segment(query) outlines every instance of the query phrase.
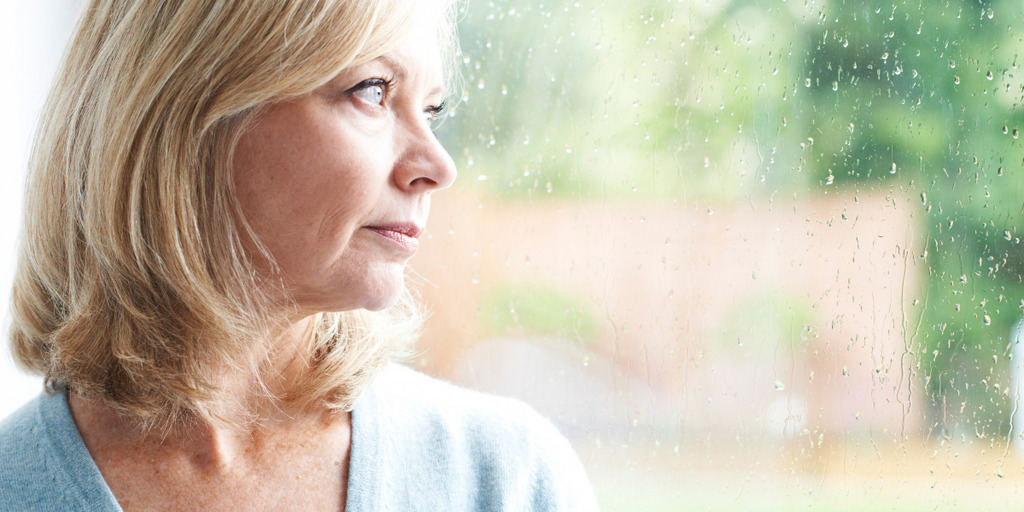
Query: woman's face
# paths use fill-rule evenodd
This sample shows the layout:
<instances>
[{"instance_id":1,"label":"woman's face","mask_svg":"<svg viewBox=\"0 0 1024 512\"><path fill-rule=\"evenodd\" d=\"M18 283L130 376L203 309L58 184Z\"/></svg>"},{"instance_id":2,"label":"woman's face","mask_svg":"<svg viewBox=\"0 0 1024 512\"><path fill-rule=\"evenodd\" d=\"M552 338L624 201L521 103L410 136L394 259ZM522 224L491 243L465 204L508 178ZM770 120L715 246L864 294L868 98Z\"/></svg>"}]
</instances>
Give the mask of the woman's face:
<instances>
[{"instance_id":1,"label":"woman's face","mask_svg":"<svg viewBox=\"0 0 1024 512\"><path fill-rule=\"evenodd\" d=\"M404 285L404 265L415 252L427 220L431 192L451 185L456 174L453 162L429 129L431 117L437 113L443 98L440 53L435 33L426 27L380 58L345 70L329 83L307 95L270 106L242 136L236 148L233 172L238 198L248 222L276 260L289 291L303 314L363 308L377 311L395 302Z\"/></svg>"}]
</instances>

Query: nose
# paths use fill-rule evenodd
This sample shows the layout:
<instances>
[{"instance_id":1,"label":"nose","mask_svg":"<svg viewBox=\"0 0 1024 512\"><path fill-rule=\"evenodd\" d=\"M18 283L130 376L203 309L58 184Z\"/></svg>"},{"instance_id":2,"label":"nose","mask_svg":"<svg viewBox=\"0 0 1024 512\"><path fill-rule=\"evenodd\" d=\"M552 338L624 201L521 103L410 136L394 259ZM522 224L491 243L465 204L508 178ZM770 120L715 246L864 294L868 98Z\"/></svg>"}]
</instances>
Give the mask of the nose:
<instances>
[{"instance_id":1,"label":"nose","mask_svg":"<svg viewBox=\"0 0 1024 512\"><path fill-rule=\"evenodd\" d=\"M396 162L394 177L398 187L411 192L424 193L449 187L455 180L457 173L454 162L449 154L442 146L426 123L413 127L406 133L407 139L402 146L401 154Z\"/></svg>"}]
</instances>

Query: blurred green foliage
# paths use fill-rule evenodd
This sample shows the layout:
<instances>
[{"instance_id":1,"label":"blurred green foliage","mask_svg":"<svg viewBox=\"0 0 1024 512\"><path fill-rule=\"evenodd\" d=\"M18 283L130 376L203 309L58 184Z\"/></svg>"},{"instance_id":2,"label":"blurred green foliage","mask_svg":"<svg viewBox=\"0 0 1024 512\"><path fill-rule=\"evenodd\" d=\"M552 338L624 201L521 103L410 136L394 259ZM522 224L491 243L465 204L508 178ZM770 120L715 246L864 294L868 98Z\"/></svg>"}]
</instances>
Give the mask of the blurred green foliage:
<instances>
[{"instance_id":1,"label":"blurred green foliage","mask_svg":"<svg viewBox=\"0 0 1024 512\"><path fill-rule=\"evenodd\" d=\"M1019 137L1024 121L1024 4L1016 0L780 0L589 2L566 0L524 2L491 0L467 3L460 27L464 53L465 103L440 133L457 158L464 178L483 181L494 194L513 200L549 196L569 200L724 202L780 193L802 198L867 191L916 198L924 252L915 255L928 280L904 323L916 375L924 382L932 405L931 430L936 436L966 431L983 436L1005 434L1012 406L1009 394L1010 329L1024 309L1024 253L1019 246L1024 209L1024 148Z\"/></svg>"},{"instance_id":2,"label":"blurred green foliage","mask_svg":"<svg viewBox=\"0 0 1024 512\"><path fill-rule=\"evenodd\" d=\"M563 290L541 283L518 283L513 285L501 286L487 290L481 301L482 319L485 331L492 334L540 336L577 341L583 344L592 339L597 331L597 315L590 304L582 297L572 296Z\"/></svg>"},{"instance_id":3,"label":"blurred green foliage","mask_svg":"<svg viewBox=\"0 0 1024 512\"><path fill-rule=\"evenodd\" d=\"M818 328L812 305L807 298L783 293L773 290L763 290L744 298L727 313L728 318L743 319L743 322L731 322L725 326L720 341L723 350L741 353L744 345L762 344L761 350L771 352L780 346L786 348L790 354L805 352L817 335ZM754 350L755 357L765 357L764 353Z\"/></svg>"}]
</instances>

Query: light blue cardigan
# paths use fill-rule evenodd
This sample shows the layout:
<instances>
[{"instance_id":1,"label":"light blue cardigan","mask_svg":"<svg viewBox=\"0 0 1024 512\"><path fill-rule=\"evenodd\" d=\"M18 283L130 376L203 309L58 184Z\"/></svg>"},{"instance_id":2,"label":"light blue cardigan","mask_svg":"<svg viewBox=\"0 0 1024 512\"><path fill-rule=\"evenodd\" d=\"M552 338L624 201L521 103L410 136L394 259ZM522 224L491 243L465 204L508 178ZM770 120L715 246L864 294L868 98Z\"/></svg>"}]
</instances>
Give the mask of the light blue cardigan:
<instances>
[{"instance_id":1,"label":"light blue cardigan","mask_svg":"<svg viewBox=\"0 0 1024 512\"><path fill-rule=\"evenodd\" d=\"M568 443L548 421L520 402L464 390L393 364L361 397L352 413L353 427L346 512L396 511L590 511L598 508L582 467ZM72 420L64 394L41 395L0 423L0 511L122 511L92 460Z\"/></svg>"}]
</instances>

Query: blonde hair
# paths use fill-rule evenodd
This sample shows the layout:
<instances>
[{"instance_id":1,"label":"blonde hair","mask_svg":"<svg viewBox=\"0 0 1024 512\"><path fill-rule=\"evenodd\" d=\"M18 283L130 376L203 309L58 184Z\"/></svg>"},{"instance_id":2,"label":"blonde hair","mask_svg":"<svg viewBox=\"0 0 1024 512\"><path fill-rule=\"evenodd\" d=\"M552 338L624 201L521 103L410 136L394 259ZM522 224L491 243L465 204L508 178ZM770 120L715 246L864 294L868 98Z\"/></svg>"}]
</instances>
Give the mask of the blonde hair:
<instances>
[{"instance_id":1,"label":"blonde hair","mask_svg":"<svg viewBox=\"0 0 1024 512\"><path fill-rule=\"evenodd\" d=\"M412 0L180 0L95 0L85 7L42 115L29 168L24 225L13 292L11 342L15 359L28 370L44 374L48 389L70 389L86 397L96 397L150 427L166 428L194 416L227 425L236 421L232 412L223 410L216 376L232 371L262 385L270 347L252 341L268 339L269 279L256 272L255 257L269 257L244 219L235 198L231 170L232 151L241 133L266 104L309 93L345 68L379 56L395 46L426 3L449 14L439 19L443 45L453 57L454 38L452 2ZM413 299L407 291L396 305L382 312L356 311L318 314L310 340L308 369L295 395L281 398L299 407L319 404L348 409L364 387L384 365L407 349L422 323ZM248 254L253 241L261 254Z\"/></svg>"}]
</instances>

